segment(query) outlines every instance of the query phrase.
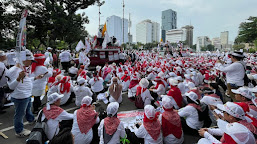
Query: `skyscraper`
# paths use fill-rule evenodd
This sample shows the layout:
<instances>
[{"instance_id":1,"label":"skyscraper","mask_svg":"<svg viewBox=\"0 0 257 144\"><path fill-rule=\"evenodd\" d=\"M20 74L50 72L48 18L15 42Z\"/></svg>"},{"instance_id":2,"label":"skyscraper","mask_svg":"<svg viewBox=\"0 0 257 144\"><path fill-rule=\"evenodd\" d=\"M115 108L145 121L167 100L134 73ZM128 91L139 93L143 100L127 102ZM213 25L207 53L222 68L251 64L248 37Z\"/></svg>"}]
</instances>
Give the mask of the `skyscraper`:
<instances>
[{"instance_id":1,"label":"skyscraper","mask_svg":"<svg viewBox=\"0 0 257 144\"><path fill-rule=\"evenodd\" d=\"M141 22L136 25L136 41L139 42L144 43L142 44L150 43L154 41L159 42L160 36L159 38L160 28L160 24L156 22L152 22L151 20L145 20Z\"/></svg>"},{"instance_id":2,"label":"skyscraper","mask_svg":"<svg viewBox=\"0 0 257 144\"><path fill-rule=\"evenodd\" d=\"M228 42L229 32L227 31L223 31L225 32L221 32L220 39L221 39L221 43L222 45L227 44L228 44Z\"/></svg>"},{"instance_id":3,"label":"skyscraper","mask_svg":"<svg viewBox=\"0 0 257 144\"><path fill-rule=\"evenodd\" d=\"M114 15L107 18L107 30L109 37L113 37L112 36L116 37L116 39L120 41L121 44L123 41L123 19L120 17ZM128 28L129 24L128 23L128 19L124 19L124 43L127 43L129 41L128 36Z\"/></svg>"},{"instance_id":4,"label":"skyscraper","mask_svg":"<svg viewBox=\"0 0 257 144\"><path fill-rule=\"evenodd\" d=\"M187 46L192 47L193 43L193 31L194 27L190 25L185 25L187 26L182 27L182 29L185 29L186 35L186 42L185 40L186 44L187 45L189 45Z\"/></svg>"},{"instance_id":5,"label":"skyscraper","mask_svg":"<svg viewBox=\"0 0 257 144\"><path fill-rule=\"evenodd\" d=\"M166 31L173 29L177 29L177 12L172 10L173 9L167 9L169 10L162 11L162 25L161 30L162 28L162 34L161 32L162 36L161 36L164 42L165 40L166 42Z\"/></svg>"}]
</instances>

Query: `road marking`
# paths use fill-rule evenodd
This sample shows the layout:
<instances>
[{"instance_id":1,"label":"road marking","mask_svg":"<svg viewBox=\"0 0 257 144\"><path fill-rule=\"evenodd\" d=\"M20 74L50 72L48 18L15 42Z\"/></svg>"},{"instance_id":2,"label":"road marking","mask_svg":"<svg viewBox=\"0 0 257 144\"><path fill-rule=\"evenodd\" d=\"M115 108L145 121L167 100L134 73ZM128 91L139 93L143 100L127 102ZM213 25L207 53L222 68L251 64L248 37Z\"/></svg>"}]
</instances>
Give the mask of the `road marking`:
<instances>
[{"instance_id":1,"label":"road marking","mask_svg":"<svg viewBox=\"0 0 257 144\"><path fill-rule=\"evenodd\" d=\"M0 131L0 132L4 132L8 131L15 128L13 127L15 126L12 126L5 128L1 130ZM65 110L67 111L71 111L77 109L79 107L75 107L71 108ZM30 123L26 122L22 124L25 126L29 124Z\"/></svg>"}]
</instances>

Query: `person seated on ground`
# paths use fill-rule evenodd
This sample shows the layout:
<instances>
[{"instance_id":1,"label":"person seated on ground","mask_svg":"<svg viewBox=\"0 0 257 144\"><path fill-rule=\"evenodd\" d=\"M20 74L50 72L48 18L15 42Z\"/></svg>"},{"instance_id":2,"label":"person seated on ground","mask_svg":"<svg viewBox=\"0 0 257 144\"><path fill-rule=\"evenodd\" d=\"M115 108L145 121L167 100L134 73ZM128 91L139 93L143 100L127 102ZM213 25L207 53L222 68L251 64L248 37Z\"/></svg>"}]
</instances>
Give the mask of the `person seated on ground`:
<instances>
[{"instance_id":1,"label":"person seated on ground","mask_svg":"<svg viewBox=\"0 0 257 144\"><path fill-rule=\"evenodd\" d=\"M53 93L57 92L58 94L58 87L61 80L63 76L62 75L58 75L55 77L55 81L50 85L48 89L47 96L51 95Z\"/></svg>"},{"instance_id":2,"label":"person seated on ground","mask_svg":"<svg viewBox=\"0 0 257 144\"><path fill-rule=\"evenodd\" d=\"M138 77L134 74L131 81L130 80L130 84L128 90L128 98L132 100L134 100L136 95L137 89L137 88L139 85L139 81L140 81Z\"/></svg>"},{"instance_id":3,"label":"person seated on ground","mask_svg":"<svg viewBox=\"0 0 257 144\"><path fill-rule=\"evenodd\" d=\"M223 103L224 101L224 99L219 87L220 86L216 83L209 83L209 88L213 90L214 94L218 95L222 101Z\"/></svg>"},{"instance_id":4,"label":"person seated on ground","mask_svg":"<svg viewBox=\"0 0 257 144\"><path fill-rule=\"evenodd\" d=\"M46 117L47 121L47 125L46 134L48 139L51 140L54 136L58 134L60 129L59 125L59 121L60 122L64 120L72 120L73 118L73 114L70 114L61 108L60 109L61 98L65 95L59 95L58 93L54 93L50 95L49 95L47 99L47 103L46 105L41 112L43 111L42 117L41 120L42 122Z\"/></svg>"},{"instance_id":5,"label":"person seated on ground","mask_svg":"<svg viewBox=\"0 0 257 144\"><path fill-rule=\"evenodd\" d=\"M61 74L61 70L59 69L55 69L54 71L53 69L53 73L52 76L48 78L48 83L47 84L49 90L51 86L56 80L56 76L60 75Z\"/></svg>"},{"instance_id":6,"label":"person seated on ground","mask_svg":"<svg viewBox=\"0 0 257 144\"><path fill-rule=\"evenodd\" d=\"M93 98L93 102L95 102L98 94L102 92L104 90L103 83L104 82L103 78L98 76L96 72L93 74L93 78L90 79L89 82L88 82L91 87L91 89L93 92L94 93Z\"/></svg>"},{"instance_id":7,"label":"person seated on ground","mask_svg":"<svg viewBox=\"0 0 257 144\"><path fill-rule=\"evenodd\" d=\"M65 128L57 134L49 143L50 144L74 144L74 135L72 135L71 130L70 128Z\"/></svg>"},{"instance_id":8,"label":"person seated on ground","mask_svg":"<svg viewBox=\"0 0 257 144\"><path fill-rule=\"evenodd\" d=\"M80 65L80 69L78 71L77 76L79 76L82 71L85 70L85 66L84 65Z\"/></svg>"},{"instance_id":9,"label":"person seated on ground","mask_svg":"<svg viewBox=\"0 0 257 144\"><path fill-rule=\"evenodd\" d=\"M255 138L252 132L243 125L239 123L235 122L233 123L229 123L220 119L218 119L217 122L219 129L219 131L213 131L209 133L209 130L212 130L210 129L203 129L199 131L199 133L202 137L206 137L201 139L198 142L198 144L239 144L255 144L256 142ZM223 137L220 141L211 135L211 133L218 133L223 135Z\"/></svg>"},{"instance_id":10,"label":"person seated on ground","mask_svg":"<svg viewBox=\"0 0 257 144\"><path fill-rule=\"evenodd\" d=\"M120 105L116 102L111 102L107 107L107 117L101 121L99 126L98 129L98 135L100 138L100 143L98 144L116 144L120 143L120 138L124 138L126 135L124 126L123 122L122 122L117 118L117 114L119 106Z\"/></svg>"},{"instance_id":11,"label":"person seated on ground","mask_svg":"<svg viewBox=\"0 0 257 144\"><path fill-rule=\"evenodd\" d=\"M157 76L154 80L156 82L156 86L152 86L149 90L153 92L153 94L156 94L152 96L155 98L153 99L157 100L157 98L160 98L162 94L163 96L165 93L165 85L162 80L161 77Z\"/></svg>"},{"instance_id":12,"label":"person seated on ground","mask_svg":"<svg viewBox=\"0 0 257 144\"><path fill-rule=\"evenodd\" d=\"M250 111L249 113L255 118L257 118L257 108L253 102L254 101L252 101L255 97L254 93L253 93L250 91L245 87L241 87L237 89L233 89L231 90L235 95L235 100L238 102L243 102L249 105Z\"/></svg>"},{"instance_id":13,"label":"person seated on ground","mask_svg":"<svg viewBox=\"0 0 257 144\"><path fill-rule=\"evenodd\" d=\"M217 104L219 104L223 104L223 103L220 98L220 96L219 96L216 94L215 94L213 90L207 87L206 87L202 89L204 90L203 91L204 95L202 99L199 101L202 103L206 103L204 104L211 106L215 106L216 108Z\"/></svg>"},{"instance_id":14,"label":"person seated on ground","mask_svg":"<svg viewBox=\"0 0 257 144\"><path fill-rule=\"evenodd\" d=\"M73 92L73 87L70 81L70 77L68 76L64 76L61 80L58 86L58 92L59 94L63 94L64 95L61 99L61 105L68 104L70 102L72 98L71 97L71 92Z\"/></svg>"},{"instance_id":15,"label":"person seated on ground","mask_svg":"<svg viewBox=\"0 0 257 144\"><path fill-rule=\"evenodd\" d=\"M150 105L146 105L144 108L144 115L143 124L136 130L135 131L135 135L139 138L144 138L144 143L147 144L151 143L152 144L163 144L163 138L161 128L161 124L159 120L158 121L158 116L156 112L155 111L154 107Z\"/></svg>"},{"instance_id":16,"label":"person seated on ground","mask_svg":"<svg viewBox=\"0 0 257 144\"><path fill-rule=\"evenodd\" d=\"M88 96L92 97L93 95L92 91L86 86L85 87L85 82L86 82L84 78L80 78L77 82L78 84L79 85L74 88L74 92L76 97L76 101L75 102L76 106L79 106L77 107L81 106L81 102L84 96Z\"/></svg>"},{"instance_id":17,"label":"person seated on ground","mask_svg":"<svg viewBox=\"0 0 257 144\"><path fill-rule=\"evenodd\" d=\"M74 80L75 80L78 72L78 68L77 68L75 63L73 62L75 61L71 61L71 65L72 65L68 70L69 76Z\"/></svg>"},{"instance_id":18,"label":"person seated on ground","mask_svg":"<svg viewBox=\"0 0 257 144\"><path fill-rule=\"evenodd\" d=\"M78 80L82 78L85 79L85 84L88 85L88 83L87 82L91 79L87 76L87 72L88 71L84 70L78 75L77 80Z\"/></svg>"},{"instance_id":19,"label":"person seated on ground","mask_svg":"<svg viewBox=\"0 0 257 144\"><path fill-rule=\"evenodd\" d=\"M198 98L197 94L193 92L190 92L185 94L187 98L188 105L187 106L182 108L178 110L178 113L181 118L181 122L183 129L184 133L186 133L192 135L198 135L197 129L198 130L203 127L204 123L203 118L204 117L202 111L200 104L200 102L198 99Z\"/></svg>"},{"instance_id":20,"label":"person seated on ground","mask_svg":"<svg viewBox=\"0 0 257 144\"><path fill-rule=\"evenodd\" d=\"M81 107L80 109L75 111L74 114L72 130L71 131L74 136L74 138L75 144L90 144L93 139L93 132L92 128L97 122L98 124L100 120L99 119L98 114L95 110L95 109L94 105L91 105L92 99L91 97L87 96L86 96L82 99L81 103Z\"/></svg>"},{"instance_id":21,"label":"person seated on ground","mask_svg":"<svg viewBox=\"0 0 257 144\"><path fill-rule=\"evenodd\" d=\"M110 94L110 96L109 101L112 102L116 102L121 103L122 101L122 86L123 85L119 84L119 81L117 77L113 77L115 78L112 78L111 83L112 83L108 90Z\"/></svg>"},{"instance_id":22,"label":"person seated on ground","mask_svg":"<svg viewBox=\"0 0 257 144\"><path fill-rule=\"evenodd\" d=\"M239 123L243 125L249 129L252 133L256 134L256 127L251 123L252 121L250 118L245 116L245 112L240 103L227 102L226 104L218 104L217 107L218 111L222 112L219 114L214 113L215 117L218 119L218 123L220 118L221 119L225 120L230 123ZM206 138L210 137L211 140L213 136L211 135L219 136L223 136L223 138L221 138L222 143L223 142L224 134L221 130L220 128L201 128L199 132L200 135L205 137ZM206 134L204 133L207 132Z\"/></svg>"},{"instance_id":23,"label":"person seated on ground","mask_svg":"<svg viewBox=\"0 0 257 144\"><path fill-rule=\"evenodd\" d=\"M173 109L174 106L170 98L166 96L162 98L162 104L164 111L163 113L159 115L159 121L161 122L163 135L164 140L164 144L170 144L168 143L177 144L182 144L184 140L183 132L181 123L180 118L180 117L176 111L174 110Z\"/></svg>"},{"instance_id":24,"label":"person seated on ground","mask_svg":"<svg viewBox=\"0 0 257 144\"><path fill-rule=\"evenodd\" d=\"M121 77L121 81L123 88L124 93L126 90L127 92L130 82L130 77L128 71L125 71L123 76Z\"/></svg>"},{"instance_id":25,"label":"person seated on ground","mask_svg":"<svg viewBox=\"0 0 257 144\"><path fill-rule=\"evenodd\" d=\"M169 83L171 88L170 89L168 92L167 96L170 98L174 105L174 108L177 109L182 108L182 104L183 100L182 95L180 89L176 86L178 85L178 81L175 79L171 79L173 78L169 79Z\"/></svg>"},{"instance_id":26,"label":"person seated on ground","mask_svg":"<svg viewBox=\"0 0 257 144\"><path fill-rule=\"evenodd\" d=\"M155 100L154 99L151 95L149 90L148 89L149 82L146 78L142 78L139 83L139 86L137 87L136 96L139 97L137 96L141 97L144 104L143 105L145 106L151 104L151 101ZM137 101L138 99L135 100L135 105L139 108L137 105L138 102Z\"/></svg>"}]
</instances>

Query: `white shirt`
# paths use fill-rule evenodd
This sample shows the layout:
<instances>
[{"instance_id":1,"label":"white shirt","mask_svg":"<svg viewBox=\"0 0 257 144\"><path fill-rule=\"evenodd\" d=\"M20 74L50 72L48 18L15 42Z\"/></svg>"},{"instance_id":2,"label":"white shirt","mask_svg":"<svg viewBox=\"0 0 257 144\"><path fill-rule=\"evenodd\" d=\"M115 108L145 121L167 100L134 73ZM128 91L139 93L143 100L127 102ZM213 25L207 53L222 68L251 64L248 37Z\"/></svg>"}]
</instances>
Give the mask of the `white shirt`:
<instances>
[{"instance_id":1,"label":"white shirt","mask_svg":"<svg viewBox=\"0 0 257 144\"><path fill-rule=\"evenodd\" d=\"M178 85L178 87L180 90L182 95L186 93L186 87L184 83L182 82L181 81Z\"/></svg>"},{"instance_id":2,"label":"white shirt","mask_svg":"<svg viewBox=\"0 0 257 144\"><path fill-rule=\"evenodd\" d=\"M50 62L54 62L53 61L52 53L48 51L46 52L45 52L44 56L45 54L45 58L46 60L49 56Z\"/></svg>"},{"instance_id":3,"label":"white shirt","mask_svg":"<svg viewBox=\"0 0 257 144\"><path fill-rule=\"evenodd\" d=\"M35 77L29 77L27 73L25 77L25 78L19 82L16 79L18 78L19 74L22 70L22 69L15 66L13 66L13 67L9 69L9 72L7 76L11 79L7 82L8 84L10 89L15 90L9 95L13 98L18 99L24 99L30 97L32 92L32 85L34 78Z\"/></svg>"},{"instance_id":4,"label":"white shirt","mask_svg":"<svg viewBox=\"0 0 257 144\"><path fill-rule=\"evenodd\" d=\"M121 120L119 125L120 126L118 126L116 131L113 135L112 139L110 140L108 144L119 144L120 142L120 138L124 138L126 134L123 122ZM98 136L100 137L100 141L99 144L104 144L103 132L104 120L104 118L100 123L99 127L98 128Z\"/></svg>"},{"instance_id":5,"label":"white shirt","mask_svg":"<svg viewBox=\"0 0 257 144\"><path fill-rule=\"evenodd\" d=\"M153 92L158 93L156 94L161 95L165 94L165 87L161 84L160 84L157 89L153 89Z\"/></svg>"},{"instance_id":6,"label":"white shirt","mask_svg":"<svg viewBox=\"0 0 257 144\"><path fill-rule=\"evenodd\" d=\"M0 87L3 87L7 82L7 81L6 77L5 77L8 72L8 70L5 66L3 62L0 62L0 77L2 77L0 80ZM4 70L4 74L3 72Z\"/></svg>"},{"instance_id":7,"label":"white shirt","mask_svg":"<svg viewBox=\"0 0 257 144\"><path fill-rule=\"evenodd\" d=\"M93 138L93 133L92 128L85 134L86 133L81 133L81 132L78 125L77 120L77 109L74 113L73 124L72 129L71 131L74 136L74 144L90 144ZM97 123L99 123L100 120L98 116L96 122Z\"/></svg>"},{"instance_id":8,"label":"white shirt","mask_svg":"<svg viewBox=\"0 0 257 144\"><path fill-rule=\"evenodd\" d=\"M84 86L77 86L74 88L74 92L76 96L76 100L75 103L77 106L81 106L81 103L82 99L86 96L90 96L91 98L93 94L89 88L83 85Z\"/></svg>"},{"instance_id":9,"label":"white shirt","mask_svg":"<svg viewBox=\"0 0 257 144\"><path fill-rule=\"evenodd\" d=\"M103 86L103 82L104 82L103 78L99 77L98 76L99 80L98 81L94 81L95 78L91 78L89 81L89 83L91 86L92 91L94 92L98 92L102 91L104 87Z\"/></svg>"},{"instance_id":10,"label":"white shirt","mask_svg":"<svg viewBox=\"0 0 257 144\"><path fill-rule=\"evenodd\" d=\"M238 86L243 86L244 84L244 78L245 72L244 67L241 63L237 62L235 62L226 67L220 64L217 65L218 69L221 71L226 73L226 77L227 83L236 84Z\"/></svg>"},{"instance_id":11,"label":"white shirt","mask_svg":"<svg viewBox=\"0 0 257 144\"><path fill-rule=\"evenodd\" d=\"M34 82L33 80L33 84L32 95L35 96L40 96L44 93L41 92L44 92L47 82L48 78L52 76L52 73L53 69L51 68L48 69L44 66L37 66L35 70L31 75L33 77L37 77L37 76L45 74L47 72L48 72L43 78L35 80Z\"/></svg>"},{"instance_id":12,"label":"white shirt","mask_svg":"<svg viewBox=\"0 0 257 144\"><path fill-rule=\"evenodd\" d=\"M69 120L73 119L73 114L71 114L67 112L64 110L58 117L54 119L50 119L47 121L47 125L46 134L48 139L51 140L54 136L58 134L60 129L59 128L59 122L61 122L63 120ZM44 112L42 115L41 121L43 121L45 118Z\"/></svg>"},{"instance_id":13,"label":"white shirt","mask_svg":"<svg viewBox=\"0 0 257 144\"><path fill-rule=\"evenodd\" d=\"M182 134L180 139L176 138L173 134L169 134L168 136L164 137L164 141L163 139L164 143L165 144L170 144L171 141L172 143L173 144L182 144L184 140L184 137L183 132L182 130ZM159 118L159 120L162 125L162 114L160 114L158 120Z\"/></svg>"},{"instance_id":14,"label":"white shirt","mask_svg":"<svg viewBox=\"0 0 257 144\"><path fill-rule=\"evenodd\" d=\"M184 117L186 119L186 123L190 128L198 130L201 128L202 128L203 124L204 124L203 121L199 121L198 115L198 111L193 107L188 105L186 107L179 109L178 115L179 113L180 117Z\"/></svg>"},{"instance_id":15,"label":"white shirt","mask_svg":"<svg viewBox=\"0 0 257 144\"><path fill-rule=\"evenodd\" d=\"M71 58L71 54L69 52L65 51L63 51L59 56L60 61L63 62L70 62Z\"/></svg>"},{"instance_id":16,"label":"white shirt","mask_svg":"<svg viewBox=\"0 0 257 144\"><path fill-rule=\"evenodd\" d=\"M144 126L143 124L138 128L140 129L135 130L135 135L139 138L144 138L144 144L163 144L163 139L162 130L157 140L155 141L147 131Z\"/></svg>"},{"instance_id":17,"label":"white shirt","mask_svg":"<svg viewBox=\"0 0 257 144\"><path fill-rule=\"evenodd\" d=\"M70 74L77 74L78 70L79 69L73 66L71 67L70 67L68 71L69 71Z\"/></svg>"}]
</instances>

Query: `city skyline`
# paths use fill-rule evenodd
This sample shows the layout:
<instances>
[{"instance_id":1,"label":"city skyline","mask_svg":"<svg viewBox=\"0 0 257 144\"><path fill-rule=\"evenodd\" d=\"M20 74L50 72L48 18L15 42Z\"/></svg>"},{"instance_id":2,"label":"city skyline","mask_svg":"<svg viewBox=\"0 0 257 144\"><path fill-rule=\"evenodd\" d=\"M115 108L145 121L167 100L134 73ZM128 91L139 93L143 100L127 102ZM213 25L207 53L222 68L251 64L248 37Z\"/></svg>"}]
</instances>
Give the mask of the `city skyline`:
<instances>
[{"instance_id":1,"label":"city skyline","mask_svg":"<svg viewBox=\"0 0 257 144\"><path fill-rule=\"evenodd\" d=\"M238 33L238 28L241 22L245 22L249 17L256 15L257 11L255 7L257 4L257 0L248 0L247 2L238 0L229 0L225 1L219 0L207 2L203 0L162 0L158 1L154 0L145 0L139 1L133 0L125 1L125 18L128 19L129 17L129 13L131 13L131 18L132 24L131 33L133 36L133 42L137 41L136 40L136 24L145 19L149 19L156 22L161 23L161 15L163 10L171 9L177 12L177 27L182 27L186 25L190 25L194 26L194 45L196 42L197 37L206 35L212 38L219 37L221 32L225 31L229 31L229 41L234 41L234 40ZM108 0L101 8L101 24L104 24L106 18L110 16L115 15L122 17L122 1L112 0ZM85 10L78 11L78 13L85 12L89 19L90 23L85 25L86 29L91 36L97 34L98 24L98 7L95 5L89 7Z\"/></svg>"}]
</instances>

